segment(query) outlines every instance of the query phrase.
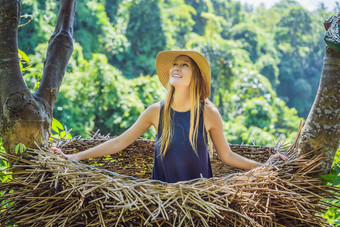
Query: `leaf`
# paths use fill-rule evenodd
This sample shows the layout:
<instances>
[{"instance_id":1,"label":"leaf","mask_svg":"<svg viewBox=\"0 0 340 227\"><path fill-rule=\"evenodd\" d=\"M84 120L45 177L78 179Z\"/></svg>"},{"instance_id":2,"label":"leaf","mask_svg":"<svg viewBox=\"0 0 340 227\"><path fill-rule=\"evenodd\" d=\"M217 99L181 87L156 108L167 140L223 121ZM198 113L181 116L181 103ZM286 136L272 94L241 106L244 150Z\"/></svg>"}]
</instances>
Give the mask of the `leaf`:
<instances>
[{"instance_id":1,"label":"leaf","mask_svg":"<svg viewBox=\"0 0 340 227\"><path fill-rule=\"evenodd\" d=\"M4 157L0 155L0 161L3 160L7 161L7 158Z\"/></svg>"},{"instance_id":2,"label":"leaf","mask_svg":"<svg viewBox=\"0 0 340 227\"><path fill-rule=\"evenodd\" d=\"M7 162L6 162L2 159L0 159L0 167L6 167L7 166Z\"/></svg>"},{"instance_id":3,"label":"leaf","mask_svg":"<svg viewBox=\"0 0 340 227\"><path fill-rule=\"evenodd\" d=\"M24 61L28 63L29 63L29 59L27 55L22 51L19 49L18 50L19 58Z\"/></svg>"},{"instance_id":4,"label":"leaf","mask_svg":"<svg viewBox=\"0 0 340 227\"><path fill-rule=\"evenodd\" d=\"M340 169L338 165L334 165L334 167L333 167L336 173L339 174L340 173Z\"/></svg>"},{"instance_id":5,"label":"leaf","mask_svg":"<svg viewBox=\"0 0 340 227\"><path fill-rule=\"evenodd\" d=\"M337 175L333 174L327 174L329 175L325 175L321 176L322 179L327 182L333 182Z\"/></svg>"},{"instance_id":6,"label":"leaf","mask_svg":"<svg viewBox=\"0 0 340 227\"><path fill-rule=\"evenodd\" d=\"M19 155L18 154L18 150L19 151L20 144L17 144L15 148L15 154Z\"/></svg>"},{"instance_id":7,"label":"leaf","mask_svg":"<svg viewBox=\"0 0 340 227\"><path fill-rule=\"evenodd\" d=\"M20 69L22 71L24 71L24 69L23 65L21 61L19 61Z\"/></svg>"},{"instance_id":8,"label":"leaf","mask_svg":"<svg viewBox=\"0 0 340 227\"><path fill-rule=\"evenodd\" d=\"M333 182L332 186L340 185L340 176L339 176L335 177L335 178Z\"/></svg>"},{"instance_id":9,"label":"leaf","mask_svg":"<svg viewBox=\"0 0 340 227\"><path fill-rule=\"evenodd\" d=\"M56 132L57 136L59 133L59 131L57 127L52 123L52 130ZM53 132L52 134L54 135Z\"/></svg>"},{"instance_id":10,"label":"leaf","mask_svg":"<svg viewBox=\"0 0 340 227\"><path fill-rule=\"evenodd\" d=\"M62 139L65 135L65 131L61 131L63 132L60 132L60 137L62 137Z\"/></svg>"},{"instance_id":11,"label":"leaf","mask_svg":"<svg viewBox=\"0 0 340 227\"><path fill-rule=\"evenodd\" d=\"M39 81L35 83L34 88L35 89L39 87L40 83L40 81Z\"/></svg>"},{"instance_id":12,"label":"leaf","mask_svg":"<svg viewBox=\"0 0 340 227\"><path fill-rule=\"evenodd\" d=\"M57 119L53 118L52 123L52 130L54 130L58 135L59 133L59 129L64 130L64 127L62 125Z\"/></svg>"},{"instance_id":13,"label":"leaf","mask_svg":"<svg viewBox=\"0 0 340 227\"><path fill-rule=\"evenodd\" d=\"M20 143L16 145L15 150L15 154L20 155L18 154L22 154L26 149L26 146L24 144Z\"/></svg>"},{"instance_id":14,"label":"leaf","mask_svg":"<svg viewBox=\"0 0 340 227\"><path fill-rule=\"evenodd\" d=\"M69 133L68 132L65 139L72 139L72 135Z\"/></svg>"}]
</instances>

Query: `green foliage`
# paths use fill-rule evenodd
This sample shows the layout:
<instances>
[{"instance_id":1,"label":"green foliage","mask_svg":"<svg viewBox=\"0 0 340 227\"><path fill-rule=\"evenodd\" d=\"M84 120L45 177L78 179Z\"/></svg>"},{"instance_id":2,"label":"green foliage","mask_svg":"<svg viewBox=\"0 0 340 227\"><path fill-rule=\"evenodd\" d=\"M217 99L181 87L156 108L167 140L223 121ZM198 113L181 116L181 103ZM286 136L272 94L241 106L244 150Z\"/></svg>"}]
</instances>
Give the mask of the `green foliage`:
<instances>
[{"instance_id":1,"label":"green foliage","mask_svg":"<svg viewBox=\"0 0 340 227\"><path fill-rule=\"evenodd\" d=\"M101 129L101 134L111 133L120 134L133 124L143 109L143 105L136 94L132 90L129 86L129 81L123 78L120 72L115 68L108 64L106 57L104 55L94 54L92 60L88 62L85 60L75 68L72 76L65 78L64 84L61 88L55 107L54 113L56 118L70 126L75 134L82 134L97 129Z\"/></svg>"},{"instance_id":2,"label":"green foliage","mask_svg":"<svg viewBox=\"0 0 340 227\"><path fill-rule=\"evenodd\" d=\"M83 54L86 59L90 59L93 53L104 53L113 58L119 53L122 53L127 47L127 40L125 36L120 29L119 24L115 23L115 27L110 23L110 19L116 21L112 14L112 10L118 11L119 1L117 1L115 7L109 9L110 17L108 17L106 9L105 4L98 0L89 0L87 1L82 1L78 2L77 9L77 15L75 19L74 32L74 36L76 40L80 43L83 48Z\"/></svg>"},{"instance_id":3,"label":"green foliage","mask_svg":"<svg viewBox=\"0 0 340 227\"><path fill-rule=\"evenodd\" d=\"M288 140L294 137L299 119L296 115L305 116L311 105L317 88L322 65L323 44L322 37L322 20L328 16L323 7L312 13L305 10L294 1L282 0L269 10L261 6L252 12L246 12L241 3L230 0L205 0L195 1L173 0L166 1L160 0L147 1L143 0L86 0L78 4L74 31L75 43L74 52L67 69L55 112L58 119L71 127L76 134L88 132L101 127L103 132L118 134L128 127L147 106L161 98L163 89L158 87L157 77L138 77L141 73L146 76L155 74L154 60L158 51L164 49L196 49L205 54L211 64L212 72L212 100L220 109L223 119L228 122L233 120L236 125L244 124L249 132L251 127L256 127L276 137L283 133ZM32 91L38 87L43 67L43 57L46 52L48 39L53 30L59 3L52 0L44 1L30 0L22 3L22 12L33 16L33 21L20 29L19 44L23 47L20 53L25 79ZM107 100L106 94L125 96L120 100ZM269 82L257 76L258 72L268 78ZM102 58L93 53L103 53L108 57ZM133 80L125 80L122 76L129 78L137 78ZM132 99L138 107L134 109L133 104ZM287 108L286 103L295 109ZM241 134L235 136L242 140ZM117 68L108 66L108 62ZM30 54L28 58L23 52ZM250 82L244 81L246 77ZM122 70L122 74L117 69Z\"/></svg>"},{"instance_id":4,"label":"green foliage","mask_svg":"<svg viewBox=\"0 0 340 227\"><path fill-rule=\"evenodd\" d=\"M240 42L236 42L232 40L224 40L219 36L216 35L215 37L205 37L197 36L187 43L188 49L194 49L199 51L206 56L210 63L212 75L211 82L211 99L219 105L223 110L222 106L223 104L217 100L217 96L222 96L225 91L230 89L231 85L234 81L235 77L238 76L240 69L246 67L250 67L251 62L249 58L249 54L241 48ZM222 116L224 113L222 111Z\"/></svg>"},{"instance_id":5,"label":"green foliage","mask_svg":"<svg viewBox=\"0 0 340 227\"><path fill-rule=\"evenodd\" d=\"M194 1L187 1L187 4L193 7L196 11L196 13L192 16L194 21L196 22L194 26L193 27L193 31L198 34L200 35L204 35L207 20L204 16L204 13L212 13L213 11L213 6L210 0L196 0Z\"/></svg>"},{"instance_id":6,"label":"green foliage","mask_svg":"<svg viewBox=\"0 0 340 227\"><path fill-rule=\"evenodd\" d=\"M339 147L335 156L332 168L329 174L327 175L322 176L323 179L326 183L331 184L335 187L340 187L340 147ZM337 226L340 225L340 211L337 207L332 207L327 210L323 215L323 217L327 219L329 223L335 225L333 226ZM340 194L338 199L326 199L326 201L335 205L340 206Z\"/></svg>"},{"instance_id":7,"label":"green foliage","mask_svg":"<svg viewBox=\"0 0 340 227\"><path fill-rule=\"evenodd\" d=\"M130 88L138 97L140 101L144 106L144 110L145 109L149 106L161 100L162 100L165 95L165 91L164 87L160 83L157 75L151 77L149 76L141 76L136 78L129 81ZM152 139L156 139L156 132L152 126L143 136Z\"/></svg>"},{"instance_id":8,"label":"green foliage","mask_svg":"<svg viewBox=\"0 0 340 227\"><path fill-rule=\"evenodd\" d=\"M256 12L251 19L252 19L253 23L259 27L264 30L265 34L270 34L273 32L273 28L280 25L279 23L281 18L282 12L282 11L286 9L283 8L279 10L278 10L277 6L269 9L267 9L263 6L259 6L256 10Z\"/></svg>"},{"instance_id":9,"label":"green foliage","mask_svg":"<svg viewBox=\"0 0 340 227\"><path fill-rule=\"evenodd\" d=\"M279 69L277 65L278 61L278 60L276 53L268 53L261 55L257 61L256 64L258 67L259 72L263 75L267 77L273 86L276 87L279 83L278 74L279 76Z\"/></svg>"},{"instance_id":10,"label":"green foliage","mask_svg":"<svg viewBox=\"0 0 340 227\"><path fill-rule=\"evenodd\" d=\"M317 15L313 15L301 7L295 4L282 4L286 2L284 1L276 7L277 11L283 11L280 21L280 26L275 29L275 33L276 47L279 51L280 62L278 63L279 73L278 77L280 84L277 88L277 93L287 102L288 106L292 106L296 108L300 116L307 117L309 110L312 105L318 86L322 65L322 60L325 45L322 38L324 29L322 22L324 20Z\"/></svg>"},{"instance_id":11,"label":"green foliage","mask_svg":"<svg viewBox=\"0 0 340 227\"><path fill-rule=\"evenodd\" d=\"M40 81L42 77L43 68L43 64L42 57L46 51L47 49L47 43L42 43L44 44L39 44L36 48L36 50L35 55L29 55L28 60L30 64L29 67L25 67L28 69L22 72L26 83L28 87L33 92L39 87Z\"/></svg>"},{"instance_id":12,"label":"green foliage","mask_svg":"<svg viewBox=\"0 0 340 227\"><path fill-rule=\"evenodd\" d=\"M46 43L53 32L56 19L56 14L58 10L58 4L56 1L52 0L39 1L35 0L30 0L28 1L22 1L21 13L30 15L34 18L31 22L24 26L19 28L19 40L18 45L21 50L28 54L33 54L36 46L40 43ZM25 23L24 21L20 24Z\"/></svg>"},{"instance_id":13,"label":"green foliage","mask_svg":"<svg viewBox=\"0 0 340 227\"><path fill-rule=\"evenodd\" d=\"M11 172L8 171L9 166L10 167L8 162L7 162L6 158L4 158L1 154L5 152L3 145L2 147L2 142L0 137L0 184L3 183L10 181L12 178ZM4 203L5 204L4 206L6 207L1 206L0 208L0 212L1 212L3 208L8 207L12 204L11 203L7 203L7 201L4 201L0 200L0 203ZM4 192L0 191L0 197L2 196Z\"/></svg>"},{"instance_id":14,"label":"green foliage","mask_svg":"<svg viewBox=\"0 0 340 227\"><path fill-rule=\"evenodd\" d=\"M86 59L90 59L93 52L96 52L99 46L99 41L97 35L102 33L102 23L99 23L99 16L103 16L102 20L108 19L106 16L105 11L103 5L94 0L91 1L82 1L78 2L77 9L78 14L83 16L75 17L74 32L74 37L80 44L83 48L83 53Z\"/></svg>"},{"instance_id":15,"label":"green foliage","mask_svg":"<svg viewBox=\"0 0 340 227\"><path fill-rule=\"evenodd\" d=\"M20 155L21 156L26 150L27 149L25 145L21 143L20 143L16 145L15 149L15 153L16 155Z\"/></svg>"},{"instance_id":16,"label":"green foliage","mask_svg":"<svg viewBox=\"0 0 340 227\"><path fill-rule=\"evenodd\" d=\"M50 137L53 138L51 137L58 139L62 138L65 139L71 139L72 137L72 135L67 130L66 126L64 127L57 119L53 118L52 123L52 132Z\"/></svg>"},{"instance_id":17,"label":"green foliage","mask_svg":"<svg viewBox=\"0 0 340 227\"><path fill-rule=\"evenodd\" d=\"M227 122L225 130L225 134L231 143L253 143L253 141L260 145L273 145L275 139L282 135L288 141L293 141L294 138L298 129L298 124L301 119L297 115L296 110L288 108L284 102L278 98L269 81L267 78L253 71L243 70L233 84L230 92L225 93L222 99L224 105L226 116L223 117Z\"/></svg>"},{"instance_id":18,"label":"green foliage","mask_svg":"<svg viewBox=\"0 0 340 227\"><path fill-rule=\"evenodd\" d=\"M128 78L133 78L139 75L155 74L154 60L158 52L165 49L166 43L166 39L162 28L160 11L159 0L135 0L129 11L129 20L126 31L126 36L130 44L128 49L124 54L124 61L119 63L119 67Z\"/></svg>"},{"instance_id":19,"label":"green foliage","mask_svg":"<svg viewBox=\"0 0 340 227\"><path fill-rule=\"evenodd\" d=\"M241 41L243 45L243 47L250 55L250 59L254 62L256 62L259 57L260 52L259 48L260 48L258 44L260 39L259 35L259 31L257 31L257 27L255 25L248 22L249 23L243 23L236 25L235 26L231 28L230 35L231 39Z\"/></svg>"},{"instance_id":20,"label":"green foliage","mask_svg":"<svg viewBox=\"0 0 340 227\"><path fill-rule=\"evenodd\" d=\"M20 69L22 72L28 70L29 59L27 55L22 51L19 49L18 48L19 61Z\"/></svg>"},{"instance_id":21,"label":"green foliage","mask_svg":"<svg viewBox=\"0 0 340 227\"><path fill-rule=\"evenodd\" d=\"M166 45L168 49L180 49L185 47L185 45L190 39L193 34L193 25L195 25L195 21L192 19L192 15L196 15L196 10L189 5L185 4L184 0L170 0L162 2L162 18L164 34L166 38Z\"/></svg>"},{"instance_id":22,"label":"green foliage","mask_svg":"<svg viewBox=\"0 0 340 227\"><path fill-rule=\"evenodd\" d=\"M140 100L143 104L145 109L146 108L152 104L161 100L165 95L165 89L160 83L157 75L151 77L149 76L141 76L130 80L130 89L137 94Z\"/></svg>"},{"instance_id":23,"label":"green foliage","mask_svg":"<svg viewBox=\"0 0 340 227\"><path fill-rule=\"evenodd\" d=\"M274 122L276 122L276 114L269 102L262 96L261 97L249 99L243 104L243 110L242 114L244 117L244 123L246 127L254 126L265 129L274 128Z\"/></svg>"},{"instance_id":24,"label":"green foliage","mask_svg":"<svg viewBox=\"0 0 340 227\"><path fill-rule=\"evenodd\" d=\"M227 0L197 0L193 1L175 0L154 0L150 1L142 0L86 0L78 3L74 29L74 36L76 41L81 44L84 57L89 61L94 53L102 53L106 55L109 62L122 71L125 77L134 78L141 74L148 75L155 73L154 59L158 51L165 49L195 48L199 50L209 49L220 53L210 55L218 59L225 59L221 65L227 69L219 69L212 63L214 70L213 77L226 81L230 80L232 73L219 73L219 70L234 71L239 58L238 54L231 56L231 52L247 52L251 64L256 70L269 79L278 94L289 106L297 109L300 116L306 117L314 99L314 95L317 90L322 67L322 59L325 45L322 38L324 29L322 23L329 15L324 5L320 5L319 9L313 12L306 11L295 1L282 0L269 9L260 7L253 11L245 11L241 3L237 1ZM19 29L19 48L28 54L33 54L36 47L41 43L46 43L53 30L59 5L58 1L50 0L44 1L31 0L22 2L22 13L32 15L33 21ZM220 102L214 98L221 98L219 86L212 88L213 94L213 101ZM33 91L39 85L35 82L31 84ZM36 73L33 81L39 81L39 77ZM240 64L240 67L249 68L246 64ZM226 48L231 41L235 44Z\"/></svg>"},{"instance_id":25,"label":"green foliage","mask_svg":"<svg viewBox=\"0 0 340 227\"><path fill-rule=\"evenodd\" d=\"M120 4L122 3L122 0L104 0L105 9L106 13L110 20L111 24L115 25L116 23L117 25L117 16Z\"/></svg>"},{"instance_id":26,"label":"green foliage","mask_svg":"<svg viewBox=\"0 0 340 227\"><path fill-rule=\"evenodd\" d=\"M10 178L11 180L11 176L9 175L5 175L7 174L7 170L9 167L9 165L7 161L4 157L2 157L1 153L5 152L3 145L2 147L2 142L0 138L0 182L7 182ZM0 194L1 196L1 191Z\"/></svg>"},{"instance_id":27,"label":"green foliage","mask_svg":"<svg viewBox=\"0 0 340 227\"><path fill-rule=\"evenodd\" d=\"M229 36L230 28L244 21L245 17L245 13L242 9L242 5L239 1L227 0L211 0L211 1L213 5L214 13L220 17L225 21L221 21L222 27L221 36L225 39L231 38Z\"/></svg>"},{"instance_id":28,"label":"green foliage","mask_svg":"<svg viewBox=\"0 0 340 227\"><path fill-rule=\"evenodd\" d=\"M246 128L241 119L235 119L231 121L229 121L224 123L224 133L228 141L229 142L233 144L242 144L242 143L246 144L267 145L268 145L272 146L275 141L275 137L270 133L260 128L253 126Z\"/></svg>"},{"instance_id":29,"label":"green foliage","mask_svg":"<svg viewBox=\"0 0 340 227\"><path fill-rule=\"evenodd\" d=\"M340 146L339 149L338 149L333 162L332 168L329 174L327 175L322 176L322 179L326 181L332 183L333 186L339 186L340 184Z\"/></svg>"}]
</instances>

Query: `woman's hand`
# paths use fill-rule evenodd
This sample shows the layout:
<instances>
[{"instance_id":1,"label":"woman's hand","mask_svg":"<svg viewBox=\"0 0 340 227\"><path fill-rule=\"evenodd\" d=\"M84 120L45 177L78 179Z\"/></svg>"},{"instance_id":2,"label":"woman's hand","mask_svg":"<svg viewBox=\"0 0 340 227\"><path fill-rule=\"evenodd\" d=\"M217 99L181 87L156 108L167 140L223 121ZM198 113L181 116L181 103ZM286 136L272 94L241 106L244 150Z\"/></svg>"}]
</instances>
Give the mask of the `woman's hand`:
<instances>
[{"instance_id":1,"label":"woman's hand","mask_svg":"<svg viewBox=\"0 0 340 227\"><path fill-rule=\"evenodd\" d=\"M55 147L51 147L51 150L63 156L65 159L69 160L78 161L76 162L80 161L76 154L73 154L69 155L65 154L59 149Z\"/></svg>"},{"instance_id":2,"label":"woman's hand","mask_svg":"<svg viewBox=\"0 0 340 227\"><path fill-rule=\"evenodd\" d=\"M275 154L271 155L267 161L265 162L267 163L275 159L279 158L283 160L283 161L287 161L288 159L288 157L278 152Z\"/></svg>"}]
</instances>

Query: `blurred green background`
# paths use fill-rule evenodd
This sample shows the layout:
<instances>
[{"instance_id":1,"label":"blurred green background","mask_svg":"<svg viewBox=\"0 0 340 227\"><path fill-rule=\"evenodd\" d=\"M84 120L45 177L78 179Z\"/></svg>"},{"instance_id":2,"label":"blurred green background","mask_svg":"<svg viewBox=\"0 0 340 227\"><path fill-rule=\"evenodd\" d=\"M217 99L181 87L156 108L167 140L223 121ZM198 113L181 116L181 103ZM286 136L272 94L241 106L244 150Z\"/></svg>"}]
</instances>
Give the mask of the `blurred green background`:
<instances>
[{"instance_id":1,"label":"blurred green background","mask_svg":"<svg viewBox=\"0 0 340 227\"><path fill-rule=\"evenodd\" d=\"M306 118L311 107L317 90L322 68L325 45L323 39L324 32L323 21L330 15L335 13L338 9L327 9L324 4L311 13L293 0L282 0L269 9L263 7L254 8L236 1L227 0L83 0L78 2L74 30L74 49L54 110L54 117L68 128L72 128L72 135L81 135L86 137L88 132L99 129L102 134L118 135L132 125L142 111L149 105L162 99L166 91L157 79L154 60L158 52L165 49L193 49L201 52L208 58L212 69L212 94L210 98L219 108L224 121L225 134L229 142L265 145L272 145L281 134L288 142L293 140L301 118ZM33 17L32 21L19 29L19 49L26 53L28 58L24 64L24 77L33 92L39 84L49 37L53 33L59 1L53 0L22 0L22 14L27 14ZM144 136L153 139L156 133L150 129ZM25 23L29 18L22 17L20 24Z\"/></svg>"}]
</instances>

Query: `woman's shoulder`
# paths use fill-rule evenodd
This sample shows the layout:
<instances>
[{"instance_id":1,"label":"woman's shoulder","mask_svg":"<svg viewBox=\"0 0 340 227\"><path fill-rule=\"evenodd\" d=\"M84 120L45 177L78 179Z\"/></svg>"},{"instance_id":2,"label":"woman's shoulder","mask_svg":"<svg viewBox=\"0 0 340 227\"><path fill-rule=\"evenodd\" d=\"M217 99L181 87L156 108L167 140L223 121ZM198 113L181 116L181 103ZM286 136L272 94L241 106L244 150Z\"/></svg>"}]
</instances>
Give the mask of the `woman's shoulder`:
<instances>
[{"instance_id":1,"label":"woman's shoulder","mask_svg":"<svg viewBox=\"0 0 340 227\"><path fill-rule=\"evenodd\" d=\"M218 109L215 104L211 102L211 101L207 99L208 100L204 100L204 114L207 116L213 116L211 117L218 115L219 115L219 113Z\"/></svg>"},{"instance_id":2,"label":"woman's shoulder","mask_svg":"<svg viewBox=\"0 0 340 227\"><path fill-rule=\"evenodd\" d=\"M207 133L208 132L210 132L210 130L221 126L222 124L221 117L218 109L210 100L206 100L205 102L204 109L204 120Z\"/></svg>"},{"instance_id":3,"label":"woman's shoulder","mask_svg":"<svg viewBox=\"0 0 340 227\"><path fill-rule=\"evenodd\" d=\"M161 102L163 101L159 101L159 102L154 103L149 106L146 110L146 111L155 113L159 113L161 108Z\"/></svg>"},{"instance_id":4,"label":"woman's shoulder","mask_svg":"<svg viewBox=\"0 0 340 227\"><path fill-rule=\"evenodd\" d=\"M157 129L158 123L158 117L160 113L160 106L161 106L160 102L155 102L157 103L152 104L148 107L146 109L141 115L143 119L149 122Z\"/></svg>"}]
</instances>

